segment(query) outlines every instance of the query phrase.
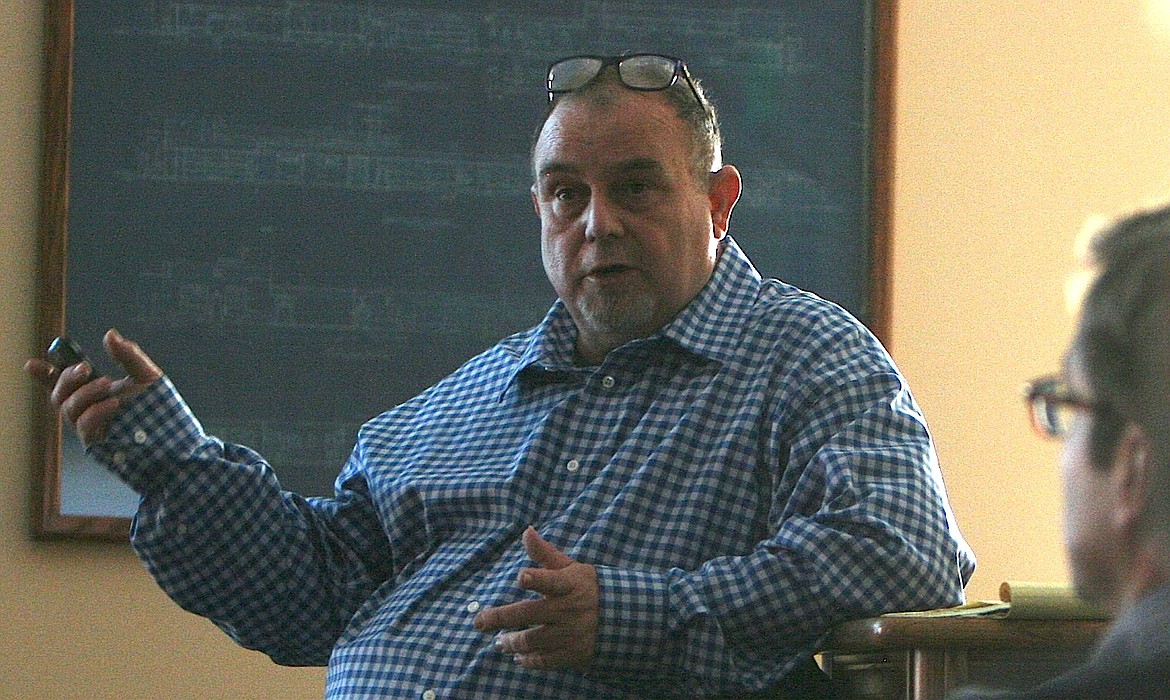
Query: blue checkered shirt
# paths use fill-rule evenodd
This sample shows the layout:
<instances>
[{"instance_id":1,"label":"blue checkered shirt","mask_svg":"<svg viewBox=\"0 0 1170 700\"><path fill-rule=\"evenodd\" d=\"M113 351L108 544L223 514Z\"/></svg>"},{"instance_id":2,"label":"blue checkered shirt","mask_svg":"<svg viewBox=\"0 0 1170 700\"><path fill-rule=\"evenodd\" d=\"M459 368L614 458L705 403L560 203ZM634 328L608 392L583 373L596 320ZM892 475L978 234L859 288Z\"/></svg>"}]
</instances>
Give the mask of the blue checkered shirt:
<instances>
[{"instance_id":1,"label":"blue checkered shirt","mask_svg":"<svg viewBox=\"0 0 1170 700\"><path fill-rule=\"evenodd\" d=\"M165 377L122 413L94 454L143 496L132 533L134 547L158 583L183 607L213 620L241 645L264 651L280 664L328 664L327 697L592 698L727 694L767 688L809 657L832 625L847 618L957 604L974 560L954 524L924 419L889 356L863 326L835 305L774 280L763 280L734 242L728 242L710 282L679 316L659 332L610 352L599 367L574 366L575 327L559 301L538 327L505 339L428 390L365 424L331 498L304 498L281 490L274 472L254 451L207 436ZM471 626L475 610L531 597L515 585L528 560L519 536L530 523L553 545L598 570L601 612L595 659L589 672L526 670Z\"/></svg>"}]
</instances>

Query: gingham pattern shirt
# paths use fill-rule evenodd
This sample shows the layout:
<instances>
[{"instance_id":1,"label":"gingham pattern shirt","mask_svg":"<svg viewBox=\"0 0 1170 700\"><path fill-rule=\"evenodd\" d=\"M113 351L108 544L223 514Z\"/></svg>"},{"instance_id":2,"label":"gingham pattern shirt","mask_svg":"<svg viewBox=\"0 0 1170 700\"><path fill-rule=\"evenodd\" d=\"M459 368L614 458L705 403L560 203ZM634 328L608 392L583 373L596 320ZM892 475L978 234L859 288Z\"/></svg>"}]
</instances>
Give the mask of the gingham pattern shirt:
<instances>
[{"instance_id":1,"label":"gingham pattern shirt","mask_svg":"<svg viewBox=\"0 0 1170 700\"><path fill-rule=\"evenodd\" d=\"M729 694L768 687L810 656L831 625L848 618L957 604L974 560L954 525L926 424L892 360L865 328L837 306L774 280L763 280L734 242L728 241L710 282L683 312L660 332L612 351L598 368L573 366L575 327L559 301L537 328L507 338L423 393L363 425L332 498L302 498L281 490L274 472L256 452L207 436L165 377L120 416L94 454L143 496L132 534L134 547L160 585L183 607L211 619L241 644L289 665L329 664L326 693L329 698L594 698ZM515 586L519 569L530 565L519 538L529 524L563 552L598 569L601 613L595 660L589 672L524 670L471 626L475 611L532 596Z\"/></svg>"}]
</instances>

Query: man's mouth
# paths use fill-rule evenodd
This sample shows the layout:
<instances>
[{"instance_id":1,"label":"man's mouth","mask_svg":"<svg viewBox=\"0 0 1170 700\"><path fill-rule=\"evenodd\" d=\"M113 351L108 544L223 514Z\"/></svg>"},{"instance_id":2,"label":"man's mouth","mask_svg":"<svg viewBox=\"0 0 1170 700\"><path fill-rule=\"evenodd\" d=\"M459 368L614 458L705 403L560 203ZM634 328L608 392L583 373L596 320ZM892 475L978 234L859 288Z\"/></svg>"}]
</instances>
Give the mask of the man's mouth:
<instances>
[{"instance_id":1,"label":"man's mouth","mask_svg":"<svg viewBox=\"0 0 1170 700\"><path fill-rule=\"evenodd\" d=\"M604 279L635 269L627 265L615 264L595 267L587 273L586 277L590 277L598 279Z\"/></svg>"}]
</instances>

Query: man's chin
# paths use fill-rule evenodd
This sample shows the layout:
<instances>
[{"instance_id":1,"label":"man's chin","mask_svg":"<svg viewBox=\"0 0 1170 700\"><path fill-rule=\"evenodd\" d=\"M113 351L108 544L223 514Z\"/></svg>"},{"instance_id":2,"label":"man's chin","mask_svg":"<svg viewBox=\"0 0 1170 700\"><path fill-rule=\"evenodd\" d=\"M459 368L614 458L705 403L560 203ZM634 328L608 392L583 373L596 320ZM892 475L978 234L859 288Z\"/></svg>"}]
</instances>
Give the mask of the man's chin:
<instances>
[{"instance_id":1,"label":"man's chin","mask_svg":"<svg viewBox=\"0 0 1170 700\"><path fill-rule=\"evenodd\" d=\"M645 294L638 297L625 296L619 299L590 298L583 301L580 308L580 321L583 326L582 331L597 337L605 337L624 342L652 334L660 327L654 323L654 311L653 300Z\"/></svg>"}]
</instances>

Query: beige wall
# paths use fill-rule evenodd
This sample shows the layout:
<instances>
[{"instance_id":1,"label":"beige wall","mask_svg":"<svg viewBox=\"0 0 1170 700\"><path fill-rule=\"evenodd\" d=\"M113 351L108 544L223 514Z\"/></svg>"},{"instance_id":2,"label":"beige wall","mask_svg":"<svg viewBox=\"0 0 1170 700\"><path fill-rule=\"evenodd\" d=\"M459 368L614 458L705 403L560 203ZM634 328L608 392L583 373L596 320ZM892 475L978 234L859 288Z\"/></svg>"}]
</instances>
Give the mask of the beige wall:
<instances>
[{"instance_id":1,"label":"beige wall","mask_svg":"<svg viewBox=\"0 0 1170 700\"><path fill-rule=\"evenodd\" d=\"M1115 212L1157 195L1170 195L1170 121L1165 87L1170 68L1170 35L1156 31L1146 20L1151 7L1141 0L1052 2L1036 0L959 3L902 0L900 16L893 275L893 350L931 420L957 517L981 561L968 593L995 599L1001 579L1064 579L1067 573L1060 548L1058 447L1032 437L1018 395L1020 385L1034 376L1057 369L1072 321L1064 312L1063 282L1072 264L1071 249L1076 233L1088 215Z\"/></svg>"},{"instance_id":2,"label":"beige wall","mask_svg":"<svg viewBox=\"0 0 1170 700\"><path fill-rule=\"evenodd\" d=\"M1075 231L1088 214L1113 211L1170 190L1170 124L1164 87L1170 71L1170 37L1157 35L1145 20L1146 4L1130 2L1007 0L966 3L902 0L900 10L894 250L894 353L931 418L956 512L981 561L970 594L991 598L1003 579L1063 579L1066 575L1060 548L1056 448L1030 435L1016 394L1022 381L1056 367L1071 324L1063 314L1062 287ZM19 371L24 358L34 350L32 334L38 156L41 21L39 2L0 0L0 344L0 532L0 623L0 697L43 698L150 697L235 698L320 697L322 671L274 667L258 654L237 649L208 623L175 608L153 585L124 545L77 542L36 543L29 539L30 410L41 398Z\"/></svg>"}]
</instances>

